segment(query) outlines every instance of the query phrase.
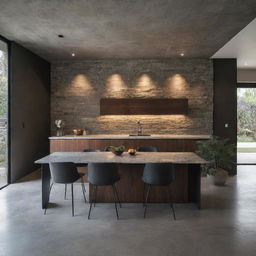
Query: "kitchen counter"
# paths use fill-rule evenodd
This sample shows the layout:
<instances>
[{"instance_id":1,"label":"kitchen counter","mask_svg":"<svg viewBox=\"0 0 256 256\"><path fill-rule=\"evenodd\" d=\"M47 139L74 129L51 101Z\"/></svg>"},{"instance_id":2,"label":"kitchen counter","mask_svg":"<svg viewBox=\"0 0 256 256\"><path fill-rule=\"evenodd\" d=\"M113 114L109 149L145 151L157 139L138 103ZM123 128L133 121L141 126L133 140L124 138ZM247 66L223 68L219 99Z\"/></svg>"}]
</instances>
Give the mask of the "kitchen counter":
<instances>
[{"instance_id":1,"label":"kitchen counter","mask_svg":"<svg viewBox=\"0 0 256 256\"><path fill-rule=\"evenodd\" d=\"M201 177L200 168L200 164L207 164L207 161L192 152L137 152L136 156L131 156L125 151L122 156L117 156L110 152L55 152L36 161L37 164L41 164L42 176L42 207L46 208L49 200L50 182L50 177L49 162L72 162L77 164L98 163L114 163L118 164L118 172L121 178L116 184L119 193L120 201L126 203L142 203L143 199L143 184L142 179L144 164L151 163L170 163L174 164L175 174L175 178L170 187L171 192L175 203L196 203L200 209L201 188L200 181ZM111 186L103 186L97 192L97 202L113 202L113 192ZM165 190L160 187L155 187L150 196L150 201L157 203L167 203L169 200ZM90 202L92 199L92 184L89 187L89 194Z\"/></svg>"},{"instance_id":2,"label":"kitchen counter","mask_svg":"<svg viewBox=\"0 0 256 256\"><path fill-rule=\"evenodd\" d=\"M136 136L122 135L102 134L98 134L94 135L87 135L83 136L67 135L58 137L56 136L49 137L50 140L99 140L97 139L104 140L150 140L154 139L159 140L165 139L164 140L192 140L199 140L210 139L212 135L163 135L153 134L149 136Z\"/></svg>"}]
</instances>

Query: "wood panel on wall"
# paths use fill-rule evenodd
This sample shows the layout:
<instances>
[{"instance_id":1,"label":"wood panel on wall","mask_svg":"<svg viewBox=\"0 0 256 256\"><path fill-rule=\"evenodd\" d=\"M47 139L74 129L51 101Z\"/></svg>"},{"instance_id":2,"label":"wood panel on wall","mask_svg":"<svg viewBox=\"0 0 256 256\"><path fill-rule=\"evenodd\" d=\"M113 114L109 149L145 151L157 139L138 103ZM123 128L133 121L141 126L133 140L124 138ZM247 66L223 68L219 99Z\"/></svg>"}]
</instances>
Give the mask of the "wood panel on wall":
<instances>
[{"instance_id":1,"label":"wood panel on wall","mask_svg":"<svg viewBox=\"0 0 256 256\"><path fill-rule=\"evenodd\" d=\"M220 137L229 139L230 143L237 144L237 63L236 59L213 59L214 75L214 96L213 103L214 101L213 118L213 134ZM230 170L230 174L236 174L236 163L237 161L235 153L234 160L235 164Z\"/></svg>"},{"instance_id":2,"label":"wood panel on wall","mask_svg":"<svg viewBox=\"0 0 256 256\"><path fill-rule=\"evenodd\" d=\"M155 98L102 98L100 101L100 115L159 115L164 115L179 114L186 115L188 112L188 99L184 98L177 99Z\"/></svg>"}]
</instances>

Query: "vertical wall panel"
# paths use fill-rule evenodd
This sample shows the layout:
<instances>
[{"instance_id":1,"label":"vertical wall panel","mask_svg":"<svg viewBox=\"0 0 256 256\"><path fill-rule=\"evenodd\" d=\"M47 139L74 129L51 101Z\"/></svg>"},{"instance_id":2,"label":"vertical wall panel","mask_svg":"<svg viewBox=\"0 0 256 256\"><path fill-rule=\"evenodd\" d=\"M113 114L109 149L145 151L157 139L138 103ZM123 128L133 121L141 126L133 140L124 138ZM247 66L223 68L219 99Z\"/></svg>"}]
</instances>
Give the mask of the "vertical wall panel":
<instances>
[{"instance_id":1,"label":"vertical wall panel","mask_svg":"<svg viewBox=\"0 0 256 256\"><path fill-rule=\"evenodd\" d=\"M228 138L230 142L236 144L237 142L237 63L236 59L214 59L213 63L214 73L214 96L213 103L214 101L213 118L213 134L222 138ZM229 173L236 174L236 167L235 165ZM236 156L234 160L236 163Z\"/></svg>"},{"instance_id":2,"label":"vertical wall panel","mask_svg":"<svg viewBox=\"0 0 256 256\"><path fill-rule=\"evenodd\" d=\"M50 133L50 64L46 61L16 43L11 43L11 98L10 98L11 114L11 182L13 182L39 167L34 165L35 160L49 153L49 146L48 137Z\"/></svg>"}]
</instances>

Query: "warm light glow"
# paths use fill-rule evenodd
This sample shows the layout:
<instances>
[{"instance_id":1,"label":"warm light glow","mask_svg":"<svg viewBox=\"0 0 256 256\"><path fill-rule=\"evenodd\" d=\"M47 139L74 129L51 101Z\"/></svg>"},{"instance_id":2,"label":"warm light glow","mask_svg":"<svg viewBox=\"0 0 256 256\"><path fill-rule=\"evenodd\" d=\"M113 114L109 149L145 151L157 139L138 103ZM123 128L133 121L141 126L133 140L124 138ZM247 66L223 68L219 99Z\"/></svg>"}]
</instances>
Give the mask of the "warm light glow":
<instances>
[{"instance_id":1,"label":"warm light glow","mask_svg":"<svg viewBox=\"0 0 256 256\"><path fill-rule=\"evenodd\" d=\"M128 115L115 115L111 116L103 116L85 117L79 118L86 128L94 133L103 134L132 134L137 132L137 121L140 121L142 125L143 133L148 134L188 134L188 129L190 129L198 124L198 120L185 115ZM161 128L159 130L159 124L161 124Z\"/></svg>"},{"instance_id":2,"label":"warm light glow","mask_svg":"<svg viewBox=\"0 0 256 256\"><path fill-rule=\"evenodd\" d=\"M185 53L180 53L180 57L181 55L183 58L184 54Z\"/></svg>"},{"instance_id":3,"label":"warm light glow","mask_svg":"<svg viewBox=\"0 0 256 256\"><path fill-rule=\"evenodd\" d=\"M176 74L170 77L166 80L166 90L168 94L172 94L170 93L175 92L176 95L178 91L179 92L183 93L184 91L184 90L188 89L189 85L185 78L181 75L180 74Z\"/></svg>"},{"instance_id":4,"label":"warm light glow","mask_svg":"<svg viewBox=\"0 0 256 256\"><path fill-rule=\"evenodd\" d=\"M248 66L248 62L247 64L245 61L244 66Z\"/></svg>"},{"instance_id":5,"label":"warm light glow","mask_svg":"<svg viewBox=\"0 0 256 256\"><path fill-rule=\"evenodd\" d=\"M121 75L117 74L114 74L107 78L106 84L107 96L111 96L118 97L123 96L127 87Z\"/></svg>"},{"instance_id":6,"label":"warm light glow","mask_svg":"<svg viewBox=\"0 0 256 256\"><path fill-rule=\"evenodd\" d=\"M138 79L136 83L135 89L136 91L136 95L142 94L142 96L146 95L143 93L147 92L147 93L151 92L152 93L147 95L149 96L153 96L156 92L155 91L157 88L155 83L149 75L145 74L142 74Z\"/></svg>"},{"instance_id":7,"label":"warm light glow","mask_svg":"<svg viewBox=\"0 0 256 256\"><path fill-rule=\"evenodd\" d=\"M74 57L75 55L75 53L72 53L71 56Z\"/></svg>"},{"instance_id":8,"label":"warm light glow","mask_svg":"<svg viewBox=\"0 0 256 256\"><path fill-rule=\"evenodd\" d=\"M84 96L88 96L93 92L94 92L93 86L92 86L90 81L89 81L88 77L87 77L83 74L79 74L74 77L74 78L71 82L69 87L67 89L68 93L72 95L73 96L79 96L83 95Z\"/></svg>"}]
</instances>

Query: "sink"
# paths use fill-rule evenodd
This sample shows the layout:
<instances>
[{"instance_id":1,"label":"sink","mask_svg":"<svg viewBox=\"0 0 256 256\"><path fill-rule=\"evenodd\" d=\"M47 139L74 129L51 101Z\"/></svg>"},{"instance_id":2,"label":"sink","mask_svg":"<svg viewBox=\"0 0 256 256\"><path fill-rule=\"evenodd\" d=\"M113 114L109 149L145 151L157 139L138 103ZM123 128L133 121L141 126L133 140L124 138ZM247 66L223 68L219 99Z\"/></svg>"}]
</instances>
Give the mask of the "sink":
<instances>
[{"instance_id":1,"label":"sink","mask_svg":"<svg viewBox=\"0 0 256 256\"><path fill-rule=\"evenodd\" d=\"M152 136L149 134L129 134L129 136Z\"/></svg>"}]
</instances>

